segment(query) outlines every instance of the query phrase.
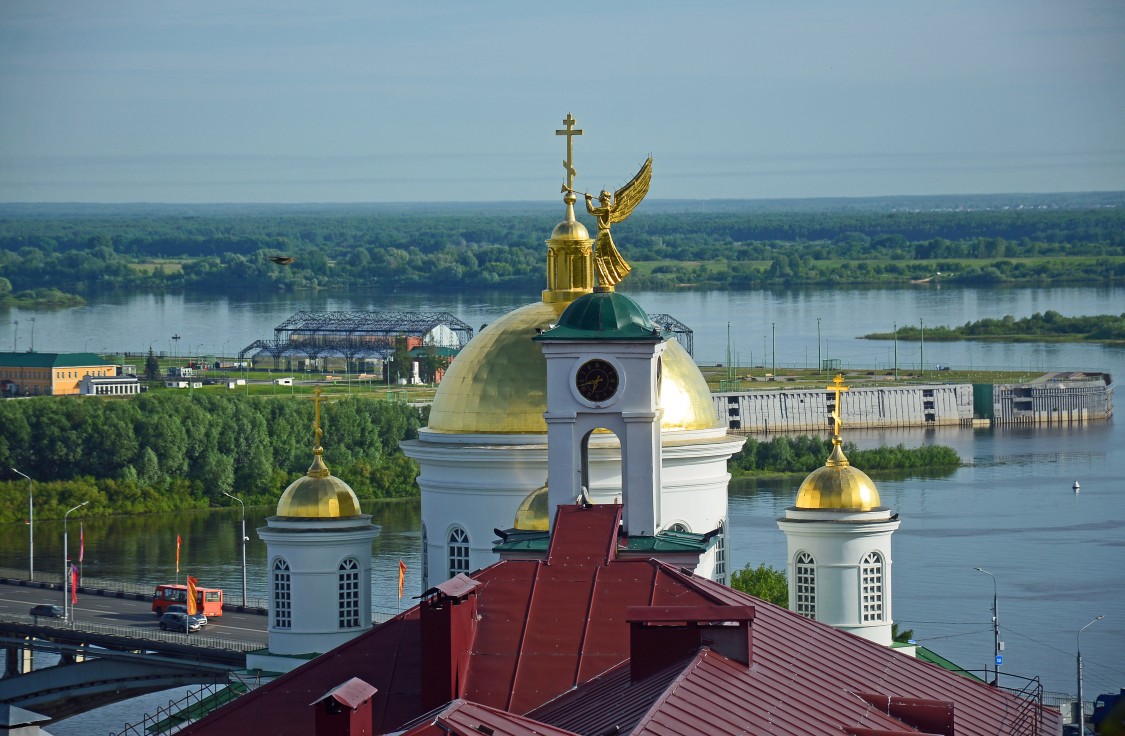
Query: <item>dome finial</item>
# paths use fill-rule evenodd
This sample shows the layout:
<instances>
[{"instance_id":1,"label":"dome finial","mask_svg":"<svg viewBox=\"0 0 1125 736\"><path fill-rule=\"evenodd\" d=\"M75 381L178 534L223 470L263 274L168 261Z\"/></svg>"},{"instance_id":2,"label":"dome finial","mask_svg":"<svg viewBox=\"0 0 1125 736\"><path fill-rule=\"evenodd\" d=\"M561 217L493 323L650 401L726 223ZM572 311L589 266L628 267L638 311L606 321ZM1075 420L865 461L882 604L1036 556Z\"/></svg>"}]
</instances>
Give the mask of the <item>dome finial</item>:
<instances>
[{"instance_id":1,"label":"dome finial","mask_svg":"<svg viewBox=\"0 0 1125 736\"><path fill-rule=\"evenodd\" d=\"M838 373L833 380L832 385L826 386L827 390L832 391L835 395L834 407L831 415L834 423L834 431L832 439L833 449L826 462L827 466L845 466L849 464L847 459L842 450L842 440L841 436L842 422L840 411L842 402L842 394L848 391L849 387L843 385L844 377Z\"/></svg>"},{"instance_id":2,"label":"dome finial","mask_svg":"<svg viewBox=\"0 0 1125 736\"><path fill-rule=\"evenodd\" d=\"M322 458L324 452L321 442L322 435L320 405L322 400L321 389L318 385L314 390L312 399L314 403L314 445L313 449L314 459L308 471L307 475L311 477L327 477L330 473Z\"/></svg>"},{"instance_id":3,"label":"dome finial","mask_svg":"<svg viewBox=\"0 0 1125 736\"><path fill-rule=\"evenodd\" d=\"M566 136L567 148L567 156L563 163L566 174L566 181L562 188L563 200L567 207L566 212L566 221L575 222L574 205L577 200L573 187L576 170L573 164L573 137L583 135L583 130L574 128L576 121L569 111L563 122L565 129L556 131L556 135Z\"/></svg>"}]
</instances>

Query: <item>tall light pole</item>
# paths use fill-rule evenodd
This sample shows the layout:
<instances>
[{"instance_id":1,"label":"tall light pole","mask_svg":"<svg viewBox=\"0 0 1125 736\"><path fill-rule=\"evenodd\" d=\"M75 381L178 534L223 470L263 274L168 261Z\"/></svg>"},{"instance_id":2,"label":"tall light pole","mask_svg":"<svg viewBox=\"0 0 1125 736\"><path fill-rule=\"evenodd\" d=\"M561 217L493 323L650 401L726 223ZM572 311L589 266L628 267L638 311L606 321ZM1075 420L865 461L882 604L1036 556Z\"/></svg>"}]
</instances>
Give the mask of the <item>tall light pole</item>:
<instances>
[{"instance_id":1,"label":"tall light pole","mask_svg":"<svg viewBox=\"0 0 1125 736\"><path fill-rule=\"evenodd\" d=\"M919 372L921 376L924 376L924 321L920 318L920 353Z\"/></svg>"},{"instance_id":2,"label":"tall light pole","mask_svg":"<svg viewBox=\"0 0 1125 736\"><path fill-rule=\"evenodd\" d=\"M1083 679L1082 660L1080 648L1080 641L1081 633L1087 628L1098 621L1102 620L1105 616L1099 615L1084 626L1079 630L1076 638L1077 646L1077 706L1075 714L1075 721L1079 726L1079 733L1081 734L1085 720L1083 700Z\"/></svg>"},{"instance_id":3,"label":"tall light pole","mask_svg":"<svg viewBox=\"0 0 1125 736\"><path fill-rule=\"evenodd\" d=\"M240 505L242 513L241 526L242 567L242 606L245 608L247 604L247 577L246 554L246 546L248 539L246 532L245 509L243 501L239 498L227 492L223 492L224 495L237 501Z\"/></svg>"},{"instance_id":4,"label":"tall light pole","mask_svg":"<svg viewBox=\"0 0 1125 736\"><path fill-rule=\"evenodd\" d=\"M14 319L13 323L14 327L13 338L13 345L12 352L17 352L18 336L18 331L19 321Z\"/></svg>"},{"instance_id":5,"label":"tall light pole","mask_svg":"<svg viewBox=\"0 0 1125 736\"><path fill-rule=\"evenodd\" d=\"M775 376L776 376L776 323L771 321L771 341L772 363L772 369Z\"/></svg>"},{"instance_id":6,"label":"tall light pole","mask_svg":"<svg viewBox=\"0 0 1125 736\"><path fill-rule=\"evenodd\" d=\"M893 323L894 335L894 375L896 382L898 378L897 344L897 323Z\"/></svg>"},{"instance_id":7,"label":"tall light pole","mask_svg":"<svg viewBox=\"0 0 1125 736\"><path fill-rule=\"evenodd\" d=\"M816 317L817 325L818 347L818 368L817 372L819 375L822 371L823 367L821 351L821 317Z\"/></svg>"},{"instance_id":8,"label":"tall light pole","mask_svg":"<svg viewBox=\"0 0 1125 736\"><path fill-rule=\"evenodd\" d=\"M1002 643L999 636L998 615L997 582L995 575L988 571L976 566L975 570L990 576L992 578L994 590L993 603L994 652L995 656L995 685L999 686L999 668L1002 662Z\"/></svg>"},{"instance_id":9,"label":"tall light pole","mask_svg":"<svg viewBox=\"0 0 1125 736\"><path fill-rule=\"evenodd\" d=\"M12 467L12 471L25 478L29 481L29 580L34 580L34 515L33 492L33 481L29 476Z\"/></svg>"},{"instance_id":10,"label":"tall light pole","mask_svg":"<svg viewBox=\"0 0 1125 736\"><path fill-rule=\"evenodd\" d=\"M70 582L71 578L70 573L70 564L68 552L67 517L72 512L87 505L90 502L86 501L68 510L64 515L64 620L70 621Z\"/></svg>"}]
</instances>

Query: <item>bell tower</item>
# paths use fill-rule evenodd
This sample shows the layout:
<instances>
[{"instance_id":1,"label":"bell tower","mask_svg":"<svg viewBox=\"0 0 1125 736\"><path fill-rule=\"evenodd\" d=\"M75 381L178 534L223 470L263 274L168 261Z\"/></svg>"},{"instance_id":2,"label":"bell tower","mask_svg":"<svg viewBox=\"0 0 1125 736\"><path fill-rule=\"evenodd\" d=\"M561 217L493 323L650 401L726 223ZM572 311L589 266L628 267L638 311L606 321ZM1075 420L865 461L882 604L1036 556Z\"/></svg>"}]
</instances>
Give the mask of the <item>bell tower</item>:
<instances>
[{"instance_id":1,"label":"bell tower","mask_svg":"<svg viewBox=\"0 0 1125 736\"><path fill-rule=\"evenodd\" d=\"M533 338L542 347L547 369L547 446L548 514L553 523L557 506L573 504L590 495L590 449L610 443L609 432L620 442L620 487L625 533L631 536L654 536L661 528L661 405L662 358L668 337L651 323L644 311L628 296L600 289L575 300L562 314L558 324Z\"/></svg>"}]
</instances>

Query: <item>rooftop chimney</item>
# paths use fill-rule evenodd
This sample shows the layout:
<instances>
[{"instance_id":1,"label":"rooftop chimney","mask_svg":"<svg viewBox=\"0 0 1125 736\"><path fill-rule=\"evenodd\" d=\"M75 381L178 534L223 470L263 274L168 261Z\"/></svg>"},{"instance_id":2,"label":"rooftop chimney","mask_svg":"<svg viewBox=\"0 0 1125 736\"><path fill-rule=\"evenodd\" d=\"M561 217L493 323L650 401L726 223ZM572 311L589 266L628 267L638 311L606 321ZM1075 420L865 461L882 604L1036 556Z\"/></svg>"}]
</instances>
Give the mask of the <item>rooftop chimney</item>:
<instances>
[{"instance_id":1,"label":"rooftop chimney","mask_svg":"<svg viewBox=\"0 0 1125 736\"><path fill-rule=\"evenodd\" d=\"M371 700L378 690L362 680L354 677L324 694L310 705L315 708L315 736L367 736L373 732Z\"/></svg>"},{"instance_id":2,"label":"rooftop chimney","mask_svg":"<svg viewBox=\"0 0 1125 736\"><path fill-rule=\"evenodd\" d=\"M477 627L477 592L478 582L462 574L424 592L420 606L421 644L421 693L423 710L433 709L461 696Z\"/></svg>"},{"instance_id":3,"label":"rooftop chimney","mask_svg":"<svg viewBox=\"0 0 1125 736\"><path fill-rule=\"evenodd\" d=\"M755 616L754 606L710 606L630 606L627 610L627 621L630 625L630 656L632 680L637 681L687 658L705 646L732 660L748 666L752 663L752 647L751 624Z\"/></svg>"}]
</instances>

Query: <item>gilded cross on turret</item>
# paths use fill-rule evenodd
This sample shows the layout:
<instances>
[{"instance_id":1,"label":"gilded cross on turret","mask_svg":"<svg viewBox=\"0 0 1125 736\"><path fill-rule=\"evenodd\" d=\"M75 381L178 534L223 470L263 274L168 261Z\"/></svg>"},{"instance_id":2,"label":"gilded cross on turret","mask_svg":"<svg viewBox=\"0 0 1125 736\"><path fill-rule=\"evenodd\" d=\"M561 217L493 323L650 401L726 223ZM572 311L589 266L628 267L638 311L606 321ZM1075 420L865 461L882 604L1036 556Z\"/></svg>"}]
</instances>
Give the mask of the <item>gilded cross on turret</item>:
<instances>
[{"instance_id":1,"label":"gilded cross on turret","mask_svg":"<svg viewBox=\"0 0 1125 736\"><path fill-rule=\"evenodd\" d=\"M318 385L314 390L313 395L314 409L314 454L323 454L323 449L321 445L321 438L323 434L320 424L321 422L320 405L321 401L321 389Z\"/></svg>"},{"instance_id":2,"label":"gilded cross on turret","mask_svg":"<svg viewBox=\"0 0 1125 736\"><path fill-rule=\"evenodd\" d=\"M842 426L842 422L840 414L841 398L842 393L847 392L849 388L843 385L843 378L842 374L837 374L833 381L833 385L826 386L826 389L835 393L835 403L833 411L831 415L834 421L834 434L833 441L838 442L840 438L840 434Z\"/></svg>"},{"instance_id":3,"label":"gilded cross on turret","mask_svg":"<svg viewBox=\"0 0 1125 736\"><path fill-rule=\"evenodd\" d=\"M562 163L567 173L567 177L564 192L569 193L573 191L574 178L576 175L576 171L573 165L573 137L583 135L583 130L574 128L576 121L569 112L563 122L566 130L556 130L556 135L562 135L567 137L567 159Z\"/></svg>"}]
</instances>

